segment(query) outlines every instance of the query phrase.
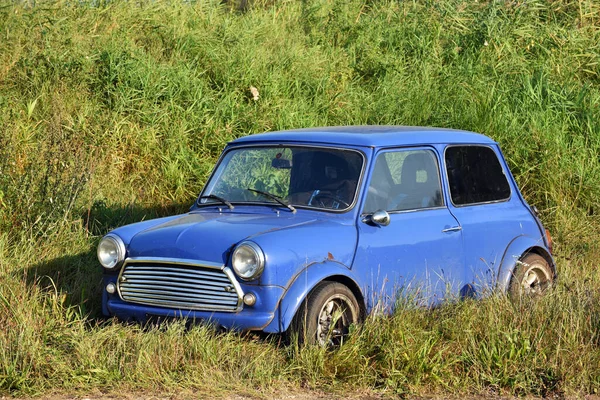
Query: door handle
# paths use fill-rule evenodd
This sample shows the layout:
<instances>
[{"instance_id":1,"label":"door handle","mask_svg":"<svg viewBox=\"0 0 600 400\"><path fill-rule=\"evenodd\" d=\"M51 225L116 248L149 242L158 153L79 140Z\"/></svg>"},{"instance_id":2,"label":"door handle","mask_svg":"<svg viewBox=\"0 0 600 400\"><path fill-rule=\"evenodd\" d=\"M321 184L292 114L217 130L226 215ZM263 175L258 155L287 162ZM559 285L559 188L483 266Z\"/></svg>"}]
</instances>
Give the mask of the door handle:
<instances>
[{"instance_id":1,"label":"door handle","mask_svg":"<svg viewBox=\"0 0 600 400\"><path fill-rule=\"evenodd\" d=\"M454 227L446 228L442 230L443 233L459 231L463 230L461 226L456 226Z\"/></svg>"}]
</instances>

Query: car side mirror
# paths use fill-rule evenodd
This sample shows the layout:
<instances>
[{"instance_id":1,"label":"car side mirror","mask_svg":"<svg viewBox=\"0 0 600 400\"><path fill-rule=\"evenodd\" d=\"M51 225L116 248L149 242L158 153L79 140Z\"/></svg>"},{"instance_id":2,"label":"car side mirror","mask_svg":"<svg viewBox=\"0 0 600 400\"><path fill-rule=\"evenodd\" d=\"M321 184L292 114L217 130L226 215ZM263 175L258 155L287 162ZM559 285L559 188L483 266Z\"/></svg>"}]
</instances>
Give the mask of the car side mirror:
<instances>
[{"instance_id":1,"label":"car side mirror","mask_svg":"<svg viewBox=\"0 0 600 400\"><path fill-rule=\"evenodd\" d=\"M375 211L373 214L366 216L363 220L363 222L365 222L373 224L379 226L385 226L389 225L390 221L390 217L388 212L384 210L377 210L379 211Z\"/></svg>"}]
</instances>

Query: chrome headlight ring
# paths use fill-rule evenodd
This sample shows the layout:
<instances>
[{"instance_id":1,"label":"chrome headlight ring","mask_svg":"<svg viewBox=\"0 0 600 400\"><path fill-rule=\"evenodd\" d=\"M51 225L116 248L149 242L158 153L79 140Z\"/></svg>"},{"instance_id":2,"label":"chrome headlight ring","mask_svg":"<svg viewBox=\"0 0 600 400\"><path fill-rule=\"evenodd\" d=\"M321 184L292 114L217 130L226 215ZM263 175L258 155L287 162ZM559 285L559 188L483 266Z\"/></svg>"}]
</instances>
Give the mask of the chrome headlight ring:
<instances>
[{"instance_id":1,"label":"chrome headlight ring","mask_svg":"<svg viewBox=\"0 0 600 400\"><path fill-rule=\"evenodd\" d=\"M113 234L109 234L103 237L98 246L97 251L97 256L100 263L106 270L114 270L120 266L125 258L126 251L124 241L117 235Z\"/></svg>"},{"instance_id":2,"label":"chrome headlight ring","mask_svg":"<svg viewBox=\"0 0 600 400\"><path fill-rule=\"evenodd\" d=\"M261 248L256 243L249 241L244 241L237 246L233 252L231 260L232 266L238 277L246 281L256 280L263 272L265 263L265 255Z\"/></svg>"}]
</instances>

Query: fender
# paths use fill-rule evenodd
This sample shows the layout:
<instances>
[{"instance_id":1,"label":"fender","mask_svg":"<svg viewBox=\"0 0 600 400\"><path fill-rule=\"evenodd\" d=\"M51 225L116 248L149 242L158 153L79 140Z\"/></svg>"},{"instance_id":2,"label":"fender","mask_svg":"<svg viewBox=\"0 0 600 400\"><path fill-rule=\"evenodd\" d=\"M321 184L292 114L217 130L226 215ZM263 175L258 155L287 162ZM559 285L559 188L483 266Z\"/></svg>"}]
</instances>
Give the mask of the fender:
<instances>
[{"instance_id":1,"label":"fender","mask_svg":"<svg viewBox=\"0 0 600 400\"><path fill-rule=\"evenodd\" d=\"M315 262L308 265L297 274L292 280L287 289L281 297L277 310L280 318L274 318L269 325L264 328L264 332L282 332L286 331L301 304L312 289L320 282L330 277L343 277L342 279L353 283L355 287L349 287L354 292L360 289L350 269L343 264L332 260L327 260L320 262ZM362 300L362 295L356 297L360 305Z\"/></svg>"},{"instance_id":2,"label":"fender","mask_svg":"<svg viewBox=\"0 0 600 400\"><path fill-rule=\"evenodd\" d=\"M508 289L513 272L519 260L528 252L532 252L540 255L547 260L555 275L556 275L556 269L554 260L545 245L543 238L536 238L529 236L522 235L517 237L511 241L503 255L497 278L496 287L500 292L505 293Z\"/></svg>"}]
</instances>

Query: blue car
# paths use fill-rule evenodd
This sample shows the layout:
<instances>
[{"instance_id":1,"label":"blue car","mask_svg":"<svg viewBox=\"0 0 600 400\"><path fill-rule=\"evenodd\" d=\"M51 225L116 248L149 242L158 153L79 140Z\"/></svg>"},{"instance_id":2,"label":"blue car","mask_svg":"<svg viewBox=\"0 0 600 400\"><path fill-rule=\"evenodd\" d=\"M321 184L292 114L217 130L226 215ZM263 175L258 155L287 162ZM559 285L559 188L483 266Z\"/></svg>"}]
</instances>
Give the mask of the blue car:
<instances>
[{"instance_id":1,"label":"blue car","mask_svg":"<svg viewBox=\"0 0 600 400\"><path fill-rule=\"evenodd\" d=\"M382 126L358 126L299 129L246 136L228 143L204 189L188 213L123 226L107 234L98 245L98 258L104 269L103 314L126 320L146 321L150 317L177 317L209 322L227 329L264 331L270 333L294 332L311 344L338 345L352 326L370 313L390 313L399 298L430 306L462 297L480 297L499 290L513 297L539 294L552 284L557 272L551 253L551 240L534 209L523 198L496 142L483 135L464 131L434 128Z\"/></svg>"}]
</instances>

